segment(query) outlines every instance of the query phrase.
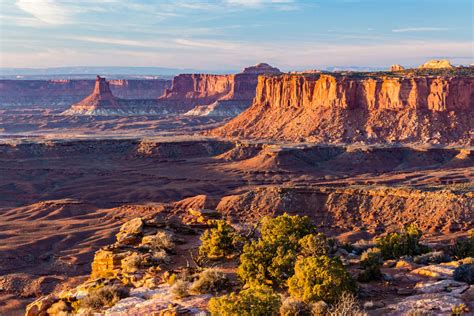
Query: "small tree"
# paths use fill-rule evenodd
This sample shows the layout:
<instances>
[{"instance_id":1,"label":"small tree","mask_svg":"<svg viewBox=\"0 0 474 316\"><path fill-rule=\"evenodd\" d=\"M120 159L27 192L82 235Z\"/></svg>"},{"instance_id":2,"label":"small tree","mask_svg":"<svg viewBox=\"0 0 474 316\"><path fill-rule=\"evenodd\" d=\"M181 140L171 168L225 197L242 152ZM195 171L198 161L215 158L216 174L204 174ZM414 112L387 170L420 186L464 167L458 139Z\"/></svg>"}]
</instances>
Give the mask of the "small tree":
<instances>
[{"instance_id":1,"label":"small tree","mask_svg":"<svg viewBox=\"0 0 474 316\"><path fill-rule=\"evenodd\" d=\"M380 269L382 265L383 261L382 255L380 249L376 248L370 248L362 254L360 263L362 268L364 268L364 272L361 273L358 278L360 282L367 282L375 279L379 279L382 275Z\"/></svg>"},{"instance_id":2,"label":"small tree","mask_svg":"<svg viewBox=\"0 0 474 316\"><path fill-rule=\"evenodd\" d=\"M222 316L266 316L277 315L280 307L280 296L269 287L264 285L254 285L242 291L239 294L233 293L218 298L216 297L210 299L208 306L211 315Z\"/></svg>"},{"instance_id":3,"label":"small tree","mask_svg":"<svg viewBox=\"0 0 474 316\"><path fill-rule=\"evenodd\" d=\"M315 256L328 255L329 253L329 245L326 236L322 233L318 233L316 234L312 234L304 236L303 238L299 240L300 250L300 254L305 257Z\"/></svg>"},{"instance_id":4,"label":"small tree","mask_svg":"<svg viewBox=\"0 0 474 316\"><path fill-rule=\"evenodd\" d=\"M292 297L299 299L307 303L323 300L328 303L332 303L336 301L339 296L344 292L354 292L356 287L355 282L345 268L339 258L330 258L326 256L299 258L295 265L295 273L288 281L289 292Z\"/></svg>"},{"instance_id":5,"label":"small tree","mask_svg":"<svg viewBox=\"0 0 474 316\"><path fill-rule=\"evenodd\" d=\"M402 231L403 232L391 233L376 240L377 247L381 249L382 255L384 259L396 259L402 256L408 255L412 256L421 254L423 251L423 247L419 243L422 233L420 229L414 224L406 225Z\"/></svg>"},{"instance_id":6,"label":"small tree","mask_svg":"<svg viewBox=\"0 0 474 316\"><path fill-rule=\"evenodd\" d=\"M207 230L203 233L200 239L202 243L198 251L200 256L206 257L210 259L221 259L231 254L236 251L236 246L238 239L238 235L233 227L224 220L215 220L215 227Z\"/></svg>"},{"instance_id":7,"label":"small tree","mask_svg":"<svg viewBox=\"0 0 474 316\"><path fill-rule=\"evenodd\" d=\"M266 217L262 220L261 237L257 240L245 245L241 257L241 263L238 269L239 276L246 282L269 282L278 284L283 283L293 274L294 264L301 247L299 243L300 239L307 235L315 232L315 228L308 217L304 216L291 216L286 213L275 218Z\"/></svg>"},{"instance_id":8,"label":"small tree","mask_svg":"<svg viewBox=\"0 0 474 316\"><path fill-rule=\"evenodd\" d=\"M459 259L460 259L468 257L474 257L474 229L471 229L468 233L468 237L465 239L458 240L453 251L454 256Z\"/></svg>"}]
</instances>

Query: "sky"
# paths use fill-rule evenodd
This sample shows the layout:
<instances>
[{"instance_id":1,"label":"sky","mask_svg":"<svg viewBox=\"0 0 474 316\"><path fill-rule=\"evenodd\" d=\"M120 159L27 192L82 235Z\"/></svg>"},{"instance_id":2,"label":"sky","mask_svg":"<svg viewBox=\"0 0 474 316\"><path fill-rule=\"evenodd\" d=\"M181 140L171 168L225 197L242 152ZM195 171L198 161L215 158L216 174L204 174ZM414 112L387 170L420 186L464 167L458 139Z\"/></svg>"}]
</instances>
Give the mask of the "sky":
<instances>
[{"instance_id":1,"label":"sky","mask_svg":"<svg viewBox=\"0 0 474 316\"><path fill-rule=\"evenodd\" d=\"M385 67L393 64L416 66L429 59L449 58L454 64L474 64L473 16L474 16L473 0L238 0L212 0L206 1L182 0L0 0L0 67L12 67L31 68L73 66L144 66L203 69L237 69L260 62L267 62L284 70L320 69L335 66Z\"/></svg>"}]
</instances>

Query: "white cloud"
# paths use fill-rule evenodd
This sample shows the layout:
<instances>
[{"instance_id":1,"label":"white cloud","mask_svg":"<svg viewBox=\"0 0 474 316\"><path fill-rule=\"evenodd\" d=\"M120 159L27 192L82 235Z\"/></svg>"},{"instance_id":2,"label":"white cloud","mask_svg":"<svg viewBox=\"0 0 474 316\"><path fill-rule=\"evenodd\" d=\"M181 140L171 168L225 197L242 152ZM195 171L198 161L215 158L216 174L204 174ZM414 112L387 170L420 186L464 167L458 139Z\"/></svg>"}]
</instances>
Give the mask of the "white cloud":
<instances>
[{"instance_id":1,"label":"white cloud","mask_svg":"<svg viewBox=\"0 0 474 316\"><path fill-rule=\"evenodd\" d=\"M404 28L392 29L392 32L396 33L407 32L422 32L441 31L445 31L452 30L452 28L434 27L407 27L409 28Z\"/></svg>"},{"instance_id":2,"label":"white cloud","mask_svg":"<svg viewBox=\"0 0 474 316\"><path fill-rule=\"evenodd\" d=\"M75 14L83 10L79 7L75 6L69 6L64 4L59 1L53 0L17 0L16 5L22 10L30 14L39 20L45 23L54 25L58 25L70 23L74 15Z\"/></svg>"}]
</instances>

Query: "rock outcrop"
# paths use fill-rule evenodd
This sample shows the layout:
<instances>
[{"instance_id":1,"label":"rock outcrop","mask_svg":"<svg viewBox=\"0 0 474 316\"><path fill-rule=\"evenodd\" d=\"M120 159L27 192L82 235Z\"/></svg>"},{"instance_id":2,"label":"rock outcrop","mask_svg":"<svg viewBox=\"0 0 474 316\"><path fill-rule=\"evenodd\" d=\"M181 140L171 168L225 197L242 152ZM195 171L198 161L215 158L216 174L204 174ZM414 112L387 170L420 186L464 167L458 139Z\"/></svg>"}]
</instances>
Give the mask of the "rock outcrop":
<instances>
[{"instance_id":1,"label":"rock outcrop","mask_svg":"<svg viewBox=\"0 0 474 316\"><path fill-rule=\"evenodd\" d=\"M410 189L372 188L299 187L295 188L275 187L269 187L249 191L243 194L223 197L215 209L236 221L251 222L267 215L272 216L284 213L304 215L311 217L318 226L323 229L327 228L346 231L360 227L366 227L368 231L377 231L392 230L398 226L414 222L425 232L466 230L474 226L473 209L473 197L470 193L460 194L449 191L440 190L432 192Z\"/></svg>"},{"instance_id":2,"label":"rock outcrop","mask_svg":"<svg viewBox=\"0 0 474 316\"><path fill-rule=\"evenodd\" d=\"M74 116L79 115L102 116L144 115L164 115L169 113L166 107L160 107L159 103L156 99L152 100L142 99L133 100L119 99L113 95L108 81L103 77L97 76L96 82L92 94L77 103L72 105L69 109L63 112L62 115L69 115Z\"/></svg>"},{"instance_id":3,"label":"rock outcrop","mask_svg":"<svg viewBox=\"0 0 474 316\"><path fill-rule=\"evenodd\" d=\"M448 68L454 68L449 61L450 60L443 59L441 60L430 60L423 64L418 67L418 68L423 69L429 69Z\"/></svg>"},{"instance_id":4,"label":"rock outcrop","mask_svg":"<svg viewBox=\"0 0 474 316\"><path fill-rule=\"evenodd\" d=\"M474 104L474 74L454 76L434 77L429 75L388 77L358 73L346 75L337 74L260 76L254 101L251 107L225 125L210 132L213 136L259 138L294 141L335 142L353 142L360 141L376 143L410 142L437 143L469 143L474 122L473 112Z\"/></svg>"},{"instance_id":5,"label":"rock outcrop","mask_svg":"<svg viewBox=\"0 0 474 316\"><path fill-rule=\"evenodd\" d=\"M392 72L397 71L402 71L406 69L402 66L398 64L395 64L391 66L389 70Z\"/></svg>"},{"instance_id":6,"label":"rock outcrop","mask_svg":"<svg viewBox=\"0 0 474 316\"><path fill-rule=\"evenodd\" d=\"M0 107L8 107L43 106L49 108L55 108L67 106L74 104L87 97L94 88L95 80L0 80ZM164 93L165 89L171 87L171 80L157 79L135 79L131 80L108 80L110 89L117 98L126 99L155 99L159 97Z\"/></svg>"},{"instance_id":7,"label":"rock outcrop","mask_svg":"<svg viewBox=\"0 0 474 316\"><path fill-rule=\"evenodd\" d=\"M187 112L187 115L208 116L233 116L250 106L254 97L259 75L266 74L277 74L281 72L277 69L267 64L262 63L255 66L245 68L241 73L228 75L198 74L182 74L175 77L171 88L166 90L164 94L159 100L173 105L173 109Z\"/></svg>"}]
</instances>

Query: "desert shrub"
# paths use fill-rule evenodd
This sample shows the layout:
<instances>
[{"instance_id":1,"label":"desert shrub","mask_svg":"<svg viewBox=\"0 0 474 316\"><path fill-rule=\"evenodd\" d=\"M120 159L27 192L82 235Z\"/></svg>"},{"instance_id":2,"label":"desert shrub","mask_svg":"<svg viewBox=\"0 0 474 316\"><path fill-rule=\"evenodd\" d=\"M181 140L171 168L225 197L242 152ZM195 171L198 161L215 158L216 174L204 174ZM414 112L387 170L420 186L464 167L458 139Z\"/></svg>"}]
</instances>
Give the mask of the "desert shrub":
<instances>
[{"instance_id":1,"label":"desert shrub","mask_svg":"<svg viewBox=\"0 0 474 316\"><path fill-rule=\"evenodd\" d=\"M365 270L358 276L359 281L363 282L367 282L373 280L381 278L381 273L380 269L383 263L382 255L380 249L376 248L371 248L362 253L361 259L360 263L361 267Z\"/></svg>"},{"instance_id":2,"label":"desert shrub","mask_svg":"<svg viewBox=\"0 0 474 316\"><path fill-rule=\"evenodd\" d=\"M266 316L277 315L280 307L280 296L270 287L263 285L254 285L237 293L233 293L224 296L211 298L208 305L211 315L226 316Z\"/></svg>"},{"instance_id":3,"label":"desert shrub","mask_svg":"<svg viewBox=\"0 0 474 316\"><path fill-rule=\"evenodd\" d=\"M161 249L159 250L157 250L153 251L152 256L153 254L153 261L156 265L157 264L169 263L171 259L170 258L165 250Z\"/></svg>"},{"instance_id":4,"label":"desert shrub","mask_svg":"<svg viewBox=\"0 0 474 316\"><path fill-rule=\"evenodd\" d=\"M140 255L140 254L134 252L123 259L122 259L121 263L121 267L123 271L132 273L135 272L140 269L143 265L143 259Z\"/></svg>"},{"instance_id":5,"label":"desert shrub","mask_svg":"<svg viewBox=\"0 0 474 316\"><path fill-rule=\"evenodd\" d=\"M181 298L189 296L189 291L191 283L187 281L179 279L174 282L170 289L170 293L176 298Z\"/></svg>"},{"instance_id":6,"label":"desert shrub","mask_svg":"<svg viewBox=\"0 0 474 316\"><path fill-rule=\"evenodd\" d=\"M339 258L330 258L326 256L299 258L296 262L294 275L288 279L288 286L290 295L307 303L323 300L328 303L335 302L340 295L344 292L353 292L356 288L355 282L345 268Z\"/></svg>"},{"instance_id":7,"label":"desert shrub","mask_svg":"<svg viewBox=\"0 0 474 316\"><path fill-rule=\"evenodd\" d=\"M376 247L376 243L372 240L367 240L361 239L352 244L353 250L359 254L371 248L372 248Z\"/></svg>"},{"instance_id":8,"label":"desert shrub","mask_svg":"<svg viewBox=\"0 0 474 316\"><path fill-rule=\"evenodd\" d=\"M465 304L461 303L461 304L453 306L452 309L451 315L454 316L460 316L464 315L470 311L468 307Z\"/></svg>"},{"instance_id":9,"label":"desert shrub","mask_svg":"<svg viewBox=\"0 0 474 316\"><path fill-rule=\"evenodd\" d=\"M411 224L404 227L404 228L401 232L391 233L383 237L376 239L377 247L381 249L382 255L384 259L396 259L406 255L409 256L413 256L421 254L424 250L423 246L419 245L419 241L422 235L421 231L415 224Z\"/></svg>"},{"instance_id":10,"label":"desert shrub","mask_svg":"<svg viewBox=\"0 0 474 316\"><path fill-rule=\"evenodd\" d=\"M191 292L200 294L211 293L216 293L224 289L228 282L229 281L224 272L218 269L213 268L207 269L199 273L197 280L194 281L191 286L190 289Z\"/></svg>"},{"instance_id":11,"label":"desert shrub","mask_svg":"<svg viewBox=\"0 0 474 316\"><path fill-rule=\"evenodd\" d=\"M443 251L435 251L420 255L413 257L413 261L418 264L422 264L437 263L448 262L452 260L450 256L448 255Z\"/></svg>"},{"instance_id":12,"label":"desert shrub","mask_svg":"<svg viewBox=\"0 0 474 316\"><path fill-rule=\"evenodd\" d=\"M309 218L305 216L292 216L286 214L273 218L266 217L262 221L261 234L260 238L245 245L240 260L241 262L238 269L238 273L242 280L249 282L270 282L280 284L293 274L294 266L300 247L299 241L306 235L314 233L315 230Z\"/></svg>"},{"instance_id":13,"label":"desert shrub","mask_svg":"<svg viewBox=\"0 0 474 316\"><path fill-rule=\"evenodd\" d=\"M311 311L310 306L309 306L305 303L299 300L295 299L291 297L287 297L282 300L282 301L279 312L280 316L307 316L311 315Z\"/></svg>"},{"instance_id":14,"label":"desert shrub","mask_svg":"<svg viewBox=\"0 0 474 316\"><path fill-rule=\"evenodd\" d=\"M473 229L469 231L469 235L466 239L462 239L457 241L453 251L453 255L458 259L460 259L468 257L474 257L474 229Z\"/></svg>"},{"instance_id":15,"label":"desert shrub","mask_svg":"<svg viewBox=\"0 0 474 316\"><path fill-rule=\"evenodd\" d=\"M158 250L172 251L175 247L175 244L173 240L173 236L172 233L163 230L159 230L156 234L150 243L150 246L155 249Z\"/></svg>"},{"instance_id":16,"label":"desert shrub","mask_svg":"<svg viewBox=\"0 0 474 316\"><path fill-rule=\"evenodd\" d=\"M353 293L345 292L337 299L336 303L329 308L326 315L331 316L363 316L368 315L361 308L358 301Z\"/></svg>"},{"instance_id":17,"label":"desert shrub","mask_svg":"<svg viewBox=\"0 0 474 316\"><path fill-rule=\"evenodd\" d=\"M454 279L457 281L464 282L470 284L474 284L474 264L463 264L456 268L454 272Z\"/></svg>"},{"instance_id":18,"label":"desert shrub","mask_svg":"<svg viewBox=\"0 0 474 316\"><path fill-rule=\"evenodd\" d=\"M300 248L300 254L305 257L315 256L328 255L329 251L329 247L327 239L325 235L321 233L311 234L305 236L298 241Z\"/></svg>"},{"instance_id":19,"label":"desert shrub","mask_svg":"<svg viewBox=\"0 0 474 316\"><path fill-rule=\"evenodd\" d=\"M238 235L233 227L224 220L214 220L215 227L212 228L205 231L200 238L202 242L198 250L200 256L206 257L210 259L221 259L233 253L237 250L236 244L238 243Z\"/></svg>"},{"instance_id":20,"label":"desert shrub","mask_svg":"<svg viewBox=\"0 0 474 316\"><path fill-rule=\"evenodd\" d=\"M314 303L311 303L310 306L311 316L326 316L328 311L329 305L323 301L322 300Z\"/></svg>"},{"instance_id":21,"label":"desert shrub","mask_svg":"<svg viewBox=\"0 0 474 316\"><path fill-rule=\"evenodd\" d=\"M83 308L89 308L93 310L99 310L104 307L110 307L114 305L121 299L128 296L129 292L127 288L115 285L113 286L104 286L99 288L93 289L89 292L87 296L80 300L80 306Z\"/></svg>"}]
</instances>

